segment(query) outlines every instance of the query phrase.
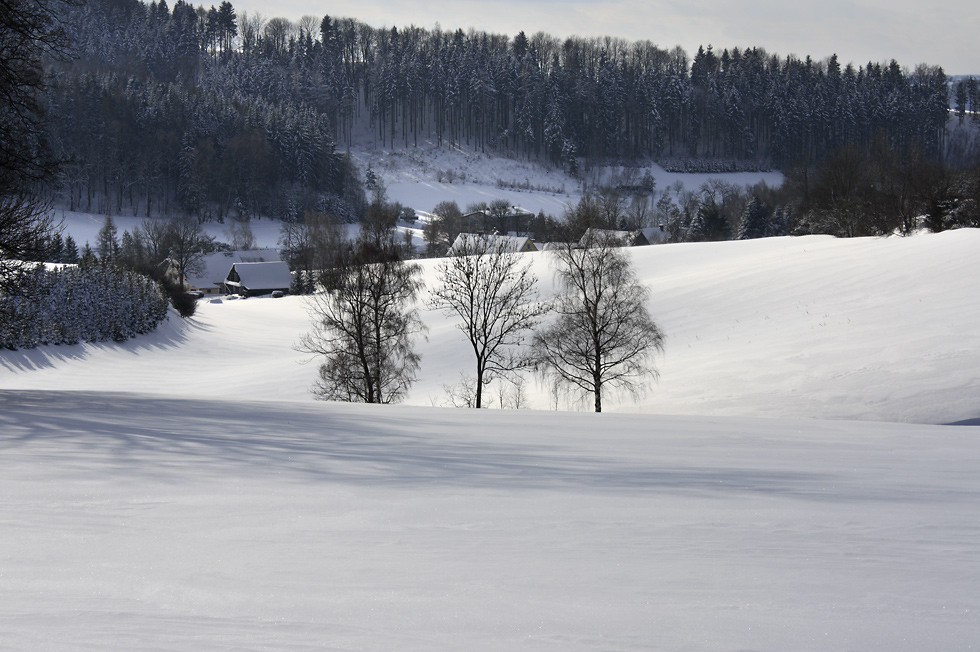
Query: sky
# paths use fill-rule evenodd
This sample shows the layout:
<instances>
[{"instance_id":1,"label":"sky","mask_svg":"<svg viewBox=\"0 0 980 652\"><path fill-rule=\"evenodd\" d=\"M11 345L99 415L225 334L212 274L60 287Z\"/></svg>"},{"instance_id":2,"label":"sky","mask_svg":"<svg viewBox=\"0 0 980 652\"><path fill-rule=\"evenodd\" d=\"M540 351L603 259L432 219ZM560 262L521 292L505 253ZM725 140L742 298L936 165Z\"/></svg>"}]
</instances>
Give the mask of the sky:
<instances>
[{"instance_id":1,"label":"sky","mask_svg":"<svg viewBox=\"0 0 980 652\"><path fill-rule=\"evenodd\" d=\"M980 74L980 48L974 47L980 28L980 8L971 0L951 0L937 11L915 0L826 0L822 2L795 3L778 0L531 0L456 0L450 3L420 2L416 0L337 0L327 3L316 0L281 0L273 5L262 0L241 0L233 3L238 11L259 12L267 17L281 16L295 20L303 15L351 17L377 27L414 25L430 29L438 23L444 30L473 29L513 36L523 30L528 36L539 31L561 38L572 36L612 36L633 40L647 40L668 49L680 44L692 56L700 45L712 44L717 52L725 48L755 46L781 56L792 54L821 60L836 52L842 63L886 62L893 59L910 69L921 63L942 66L948 75Z\"/></svg>"}]
</instances>

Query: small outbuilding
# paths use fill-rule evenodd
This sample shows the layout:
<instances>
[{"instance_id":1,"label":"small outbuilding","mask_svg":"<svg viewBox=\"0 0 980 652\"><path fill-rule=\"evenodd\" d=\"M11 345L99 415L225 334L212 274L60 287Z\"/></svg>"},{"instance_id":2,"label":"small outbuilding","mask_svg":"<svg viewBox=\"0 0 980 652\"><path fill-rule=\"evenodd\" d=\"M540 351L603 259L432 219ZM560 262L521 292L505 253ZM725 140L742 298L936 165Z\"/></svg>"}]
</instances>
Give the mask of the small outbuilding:
<instances>
[{"instance_id":1,"label":"small outbuilding","mask_svg":"<svg viewBox=\"0 0 980 652\"><path fill-rule=\"evenodd\" d=\"M650 244L650 242L642 231L630 231L612 230L589 228L585 233L580 241L580 246L587 246L587 243L598 240L611 240L617 242L622 246L626 247L645 246Z\"/></svg>"},{"instance_id":2,"label":"small outbuilding","mask_svg":"<svg viewBox=\"0 0 980 652\"><path fill-rule=\"evenodd\" d=\"M225 291L230 294L236 294L244 296L258 296L271 294L276 291L283 292L288 292L292 279L291 273L286 263L281 261L272 262L234 263L228 273L224 281Z\"/></svg>"},{"instance_id":3,"label":"small outbuilding","mask_svg":"<svg viewBox=\"0 0 980 652\"><path fill-rule=\"evenodd\" d=\"M539 251L530 238L514 236L473 234L474 233L460 233L447 252L447 256L466 255L467 250L472 252L472 241L479 239L486 239L496 246L500 246L501 250L507 253L521 253Z\"/></svg>"}]
</instances>

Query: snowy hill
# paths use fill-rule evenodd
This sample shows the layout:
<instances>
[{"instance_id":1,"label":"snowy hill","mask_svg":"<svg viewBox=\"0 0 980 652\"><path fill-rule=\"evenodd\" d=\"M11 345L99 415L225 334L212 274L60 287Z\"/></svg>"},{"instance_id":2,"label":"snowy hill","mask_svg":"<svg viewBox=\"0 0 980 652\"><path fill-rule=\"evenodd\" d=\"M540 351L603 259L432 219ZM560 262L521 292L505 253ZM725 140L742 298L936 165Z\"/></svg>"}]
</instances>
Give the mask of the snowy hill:
<instances>
[{"instance_id":1,"label":"snowy hill","mask_svg":"<svg viewBox=\"0 0 980 652\"><path fill-rule=\"evenodd\" d=\"M609 401L609 409L668 414L802 417L945 423L980 417L980 306L972 298L980 295L980 230L963 230L903 238L837 239L821 236L700 244L659 245L631 250L640 278L651 288L651 312L667 334L666 355L657 362L661 377L638 403ZM201 301L196 318L184 323L174 316L160 333L121 345L98 344L0 354L0 387L12 388L159 392L202 398L313 400L308 391L318 370L293 348L310 326L305 300L300 298ZM430 340L419 344L423 367L407 402L417 405L445 405L444 386L458 383L460 372L472 373L467 344L452 322L436 311L423 310ZM543 297L552 293L552 273L546 253L531 254ZM541 409L554 407L549 389L532 383L528 385L529 406ZM423 261L427 286L434 287L436 260ZM576 407L560 399L559 408Z\"/></svg>"},{"instance_id":2,"label":"snowy hill","mask_svg":"<svg viewBox=\"0 0 980 652\"><path fill-rule=\"evenodd\" d=\"M301 297L203 302L194 320L171 319L156 333L129 341L0 353L0 649L117 650L652 650L862 650L900 652L973 649L980 638L980 520L980 428L893 423L941 423L980 418L979 230L900 238L840 240L824 237L654 246L630 250L668 341L659 381L637 405L623 400L613 407L647 414L554 413L548 389L530 385L529 399L539 410L460 410L430 407L471 363L455 323L430 310L420 378L406 407L316 403L307 392L317 369L291 348L310 324ZM531 255L545 295L553 285L546 255ZM432 285L435 261L427 261L424 274Z\"/></svg>"},{"instance_id":3,"label":"snowy hill","mask_svg":"<svg viewBox=\"0 0 980 652\"><path fill-rule=\"evenodd\" d=\"M351 157L363 173L370 167L385 184L391 201L397 201L418 211L431 211L440 201L455 201L463 209L474 203L503 199L534 213L541 211L556 217L561 216L569 205L577 203L582 194L582 181L539 162L498 157L461 147L438 147L428 141L411 148L383 148L371 143L369 139L362 138L351 151ZM678 184L687 190L695 190L710 179L720 179L740 187L764 181L771 186L780 186L784 177L778 172L746 173L671 173L652 162L635 170L639 177L648 172L655 181L657 192ZM598 168L582 174L591 189L599 180L607 184L610 168Z\"/></svg>"}]
</instances>

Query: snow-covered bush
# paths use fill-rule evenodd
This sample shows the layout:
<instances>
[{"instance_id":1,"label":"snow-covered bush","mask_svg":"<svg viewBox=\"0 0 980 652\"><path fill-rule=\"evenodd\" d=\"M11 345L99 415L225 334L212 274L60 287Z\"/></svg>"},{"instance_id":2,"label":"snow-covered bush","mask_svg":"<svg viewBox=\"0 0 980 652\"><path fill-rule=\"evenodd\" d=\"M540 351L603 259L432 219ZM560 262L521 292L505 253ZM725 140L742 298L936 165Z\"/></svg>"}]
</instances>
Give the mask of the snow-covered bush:
<instances>
[{"instance_id":1,"label":"snow-covered bush","mask_svg":"<svg viewBox=\"0 0 980 652\"><path fill-rule=\"evenodd\" d=\"M18 293L0 295L0 346L12 349L33 348L41 344L73 344L83 341L93 342L110 340L119 341L154 330L167 315L167 297L156 282L144 276L109 266L79 267L73 265L51 270L39 265L24 275Z\"/></svg>"}]
</instances>

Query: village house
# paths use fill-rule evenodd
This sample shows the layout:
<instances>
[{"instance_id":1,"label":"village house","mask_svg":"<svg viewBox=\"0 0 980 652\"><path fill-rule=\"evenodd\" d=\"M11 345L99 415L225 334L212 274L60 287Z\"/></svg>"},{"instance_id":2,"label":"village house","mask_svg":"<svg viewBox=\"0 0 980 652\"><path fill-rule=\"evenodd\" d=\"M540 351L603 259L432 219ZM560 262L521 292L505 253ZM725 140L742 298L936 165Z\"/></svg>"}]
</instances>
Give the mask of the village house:
<instances>
[{"instance_id":1,"label":"village house","mask_svg":"<svg viewBox=\"0 0 980 652\"><path fill-rule=\"evenodd\" d=\"M645 246L650 244L650 242L642 230L630 231L611 230L591 228L587 229L580 241L580 245L585 246L587 242L602 239L609 238L619 242L621 246L633 247L636 246Z\"/></svg>"},{"instance_id":2,"label":"village house","mask_svg":"<svg viewBox=\"0 0 980 652\"><path fill-rule=\"evenodd\" d=\"M527 233L534 218L535 214L516 206L501 206L494 202L490 207L462 215L460 222L462 229L469 232L478 233L490 233L507 234L511 233L518 235Z\"/></svg>"},{"instance_id":3,"label":"village house","mask_svg":"<svg viewBox=\"0 0 980 652\"><path fill-rule=\"evenodd\" d=\"M527 237L476 234L472 233L460 233L447 252L446 256L466 255L467 250L472 250L472 239L483 238L489 239L493 245L499 244L505 253L521 253L538 251L536 245Z\"/></svg>"},{"instance_id":4,"label":"village house","mask_svg":"<svg viewBox=\"0 0 980 652\"><path fill-rule=\"evenodd\" d=\"M232 266L237 263L251 263L280 262L281 258L277 250L270 248L262 249L231 251L222 251L206 254L197 269L187 275L185 282L188 290L201 292L205 294L216 294L225 292L225 281Z\"/></svg>"},{"instance_id":5,"label":"village house","mask_svg":"<svg viewBox=\"0 0 980 652\"><path fill-rule=\"evenodd\" d=\"M292 275L286 263L281 261L271 262L244 262L234 263L228 272L224 281L225 293L235 294L247 297L252 296L258 296L280 292L284 293L288 291L292 281Z\"/></svg>"}]
</instances>

